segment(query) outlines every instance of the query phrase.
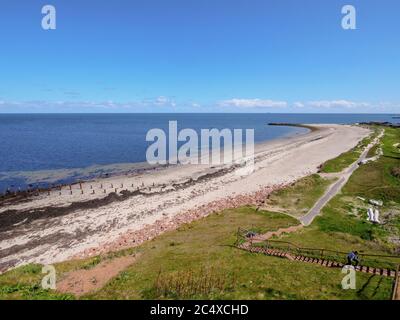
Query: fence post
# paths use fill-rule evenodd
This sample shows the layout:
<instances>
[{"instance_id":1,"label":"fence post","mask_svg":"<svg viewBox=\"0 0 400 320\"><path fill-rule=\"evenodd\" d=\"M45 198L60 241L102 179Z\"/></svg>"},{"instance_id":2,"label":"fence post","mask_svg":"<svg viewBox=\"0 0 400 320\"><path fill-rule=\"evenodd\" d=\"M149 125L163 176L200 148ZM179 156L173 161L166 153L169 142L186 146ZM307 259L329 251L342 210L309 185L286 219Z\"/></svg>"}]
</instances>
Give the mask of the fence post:
<instances>
[{"instance_id":1,"label":"fence post","mask_svg":"<svg viewBox=\"0 0 400 320\"><path fill-rule=\"evenodd\" d=\"M393 290L392 300L400 299L400 297L397 297L397 293L399 284L400 270L400 263L397 267L397 270L396 270L394 283Z\"/></svg>"}]
</instances>

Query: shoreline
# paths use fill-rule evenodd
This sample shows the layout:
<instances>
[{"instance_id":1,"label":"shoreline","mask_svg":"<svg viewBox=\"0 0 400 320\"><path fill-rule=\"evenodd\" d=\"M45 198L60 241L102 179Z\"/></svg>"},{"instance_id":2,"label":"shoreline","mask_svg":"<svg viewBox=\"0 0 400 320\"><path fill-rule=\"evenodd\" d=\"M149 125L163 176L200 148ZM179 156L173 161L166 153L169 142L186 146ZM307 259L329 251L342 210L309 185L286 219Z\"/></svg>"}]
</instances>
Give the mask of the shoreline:
<instances>
[{"instance_id":1,"label":"shoreline","mask_svg":"<svg viewBox=\"0 0 400 320\"><path fill-rule=\"evenodd\" d=\"M20 186L10 185L10 191L7 195L7 189L0 193L0 201L9 199L19 195L26 197L34 194L46 192L50 190L58 190L61 188L77 185L80 183L87 183L103 179L120 177L145 173L153 170L157 170L171 167L176 165L164 164L166 165L159 164L153 165L149 164L146 162L117 163L102 165L94 164L87 167L77 168L55 169L28 171L0 172L0 175L4 181L6 176L12 176L12 179L25 179L25 189ZM302 128L308 129L308 132L300 133L287 133L277 138L256 142L255 146L283 139L304 135L319 129L315 127L301 124L279 124L269 123L265 126L282 126ZM100 174L97 172L105 172Z\"/></svg>"},{"instance_id":2,"label":"shoreline","mask_svg":"<svg viewBox=\"0 0 400 320\"><path fill-rule=\"evenodd\" d=\"M318 130L295 136L277 139L257 144L255 148L255 172L245 177L235 175L236 168L232 166L223 166L218 168L202 165L193 165L186 167L177 166L153 171L133 177L134 187L120 195L108 195L108 201L104 196L76 193L71 200L65 195L59 195L57 191L47 197L37 197L27 202L10 205L0 210L0 218L11 217L11 221L0 223L7 228L1 233L0 256L0 270L5 270L31 262L48 264L66 260L72 258L83 257L134 246L185 223L201 218L213 212L236 206L256 204L263 200L271 192L306 175L316 172L321 163L352 148L364 137L369 134L369 130L360 127L344 125L314 125ZM120 178L112 177L95 182L102 184L111 183L115 186L122 183ZM94 190L87 184L84 190ZM84 200L86 205L80 206Z\"/></svg>"},{"instance_id":3,"label":"shoreline","mask_svg":"<svg viewBox=\"0 0 400 320\"><path fill-rule=\"evenodd\" d=\"M14 176L26 177L29 175L47 176L47 178L38 179L37 182L29 181L25 184L28 186L25 190L21 188L12 190L7 194L6 192L0 193L0 205L5 202L15 200L17 201L22 200L45 193L55 191L72 186L76 186L82 183L89 183L99 181L103 179L112 179L141 174L145 174L155 170L163 170L180 165L162 164L151 165L146 162L133 162L131 163L118 163L103 165L99 165L95 164L91 166L82 168L45 170L33 171L21 171ZM303 128L310 130L303 133L296 132L294 133L287 133L283 136L268 140L261 141L254 143L255 151L258 146L263 146L266 144L301 136L320 130L320 129L314 126L301 124L279 123L268 123L267 126L281 126ZM81 171L81 178L78 179L74 178L72 173L76 173ZM109 169L109 172L96 175L93 171L104 171ZM9 173L0 172L0 174L5 175ZM61 179L61 171L65 176ZM41 185L46 185L46 187L38 187ZM66 176L66 172L69 172L69 176ZM59 178L55 180L57 173ZM71 183L66 183L69 179ZM39 186L34 189L34 185ZM49 177L53 177L52 181Z\"/></svg>"}]
</instances>

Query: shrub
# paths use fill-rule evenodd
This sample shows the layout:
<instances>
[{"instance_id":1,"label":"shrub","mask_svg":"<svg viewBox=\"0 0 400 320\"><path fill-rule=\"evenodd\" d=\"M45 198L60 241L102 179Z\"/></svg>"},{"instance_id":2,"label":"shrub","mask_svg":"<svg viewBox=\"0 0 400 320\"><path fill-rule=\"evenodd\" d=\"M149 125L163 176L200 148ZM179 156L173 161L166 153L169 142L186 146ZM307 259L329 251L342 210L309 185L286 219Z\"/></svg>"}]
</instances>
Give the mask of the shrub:
<instances>
[{"instance_id":1,"label":"shrub","mask_svg":"<svg viewBox=\"0 0 400 320\"><path fill-rule=\"evenodd\" d=\"M394 167L391 169L391 173L394 177L399 178L400 178L400 167Z\"/></svg>"}]
</instances>

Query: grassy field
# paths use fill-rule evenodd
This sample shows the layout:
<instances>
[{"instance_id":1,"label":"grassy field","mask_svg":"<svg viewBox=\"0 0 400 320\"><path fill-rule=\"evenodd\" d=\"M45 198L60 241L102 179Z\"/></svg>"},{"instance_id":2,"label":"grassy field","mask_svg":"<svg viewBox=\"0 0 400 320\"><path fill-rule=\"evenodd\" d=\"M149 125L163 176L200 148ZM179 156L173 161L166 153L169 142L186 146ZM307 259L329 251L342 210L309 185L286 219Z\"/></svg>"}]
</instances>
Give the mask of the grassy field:
<instances>
[{"instance_id":1,"label":"grassy field","mask_svg":"<svg viewBox=\"0 0 400 320\"><path fill-rule=\"evenodd\" d=\"M360 156L363 150L379 133L379 129L375 126L372 133L369 137L364 138L356 147L352 149L347 152L341 154L339 157L329 160L323 164L321 168L321 172L328 173L333 173L340 172L349 166L357 160Z\"/></svg>"},{"instance_id":2,"label":"grassy field","mask_svg":"<svg viewBox=\"0 0 400 320\"><path fill-rule=\"evenodd\" d=\"M392 168L400 165L400 153L392 146L396 141L400 141L400 130L388 128L381 143L384 154L379 160L364 165L355 171L341 193L331 200L323 210L321 216L317 217L312 225L299 233L286 236L285 240L291 241L302 246L322 247L342 251L349 251L354 249L375 254L391 254L399 245L389 241L400 234L400 179L392 175ZM384 200L384 205L381 209L381 219L385 224L375 225L366 221L366 211L369 206L367 202L356 197L362 197L366 199Z\"/></svg>"},{"instance_id":3,"label":"grassy field","mask_svg":"<svg viewBox=\"0 0 400 320\"><path fill-rule=\"evenodd\" d=\"M367 154L367 158L371 158L377 155L377 153L379 145L377 145L379 144L375 145L369 150Z\"/></svg>"},{"instance_id":4,"label":"grassy field","mask_svg":"<svg viewBox=\"0 0 400 320\"><path fill-rule=\"evenodd\" d=\"M313 174L297 181L289 187L273 192L267 200L266 203L267 209L276 212L285 213L295 217L300 217L304 215L312 208L315 203L324 193L329 185L333 183L334 179L325 179L317 174Z\"/></svg>"},{"instance_id":5,"label":"grassy field","mask_svg":"<svg viewBox=\"0 0 400 320\"><path fill-rule=\"evenodd\" d=\"M299 224L295 218L280 213L257 210L251 207L243 207L235 210L226 210L181 227L177 230L166 233L138 247L105 256L56 264L57 275L61 280L69 271L94 268L102 260L133 253L140 253L136 262L98 291L81 297L83 299L390 299L392 279L372 275L357 273L357 290L342 290L341 283L343 276L339 269L332 269L310 264L245 252L233 247L239 226L261 233ZM282 237L301 246L324 248L347 252L355 249L365 252L379 254L390 254L396 246L388 240L395 234L400 234L399 214L390 216L390 223L383 225L373 225L366 222L365 210L368 205L356 196L384 200L383 219L394 210L399 210L400 180L391 174L392 168L399 165L399 153L393 146L400 138L400 130L388 129L381 145L385 155L377 161L360 167L353 175L340 194L324 208L322 216L316 218L312 225L296 233ZM28 265L0 275L0 299L74 299L74 296L41 289L41 265ZM300 181L286 190L272 195L271 200L288 209L310 207L324 190L327 182L315 175ZM292 203L290 197L298 199Z\"/></svg>"}]
</instances>

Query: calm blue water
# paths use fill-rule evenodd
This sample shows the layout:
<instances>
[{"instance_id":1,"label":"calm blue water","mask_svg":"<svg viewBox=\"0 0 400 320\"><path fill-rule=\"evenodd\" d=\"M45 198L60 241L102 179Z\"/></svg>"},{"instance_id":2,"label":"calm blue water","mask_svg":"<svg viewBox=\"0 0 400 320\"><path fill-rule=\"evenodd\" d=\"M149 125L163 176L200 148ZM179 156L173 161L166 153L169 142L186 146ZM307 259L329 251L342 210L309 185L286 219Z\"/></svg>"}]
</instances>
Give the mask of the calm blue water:
<instances>
[{"instance_id":1,"label":"calm blue water","mask_svg":"<svg viewBox=\"0 0 400 320\"><path fill-rule=\"evenodd\" d=\"M304 132L305 129L289 127L271 127L266 124L270 122L317 123L352 123L364 121L400 121L389 115L345 114L0 114L0 192L11 185L25 187L28 182L20 172L46 170L83 168L93 165L105 165L121 163L144 162L146 149L150 143L145 141L146 132L153 128L160 128L167 131L169 120L178 120L178 129L191 128L195 130L217 128L243 129L250 128L255 129L255 138L256 142L273 139L287 135ZM69 177L73 179L80 177Z\"/></svg>"}]
</instances>

